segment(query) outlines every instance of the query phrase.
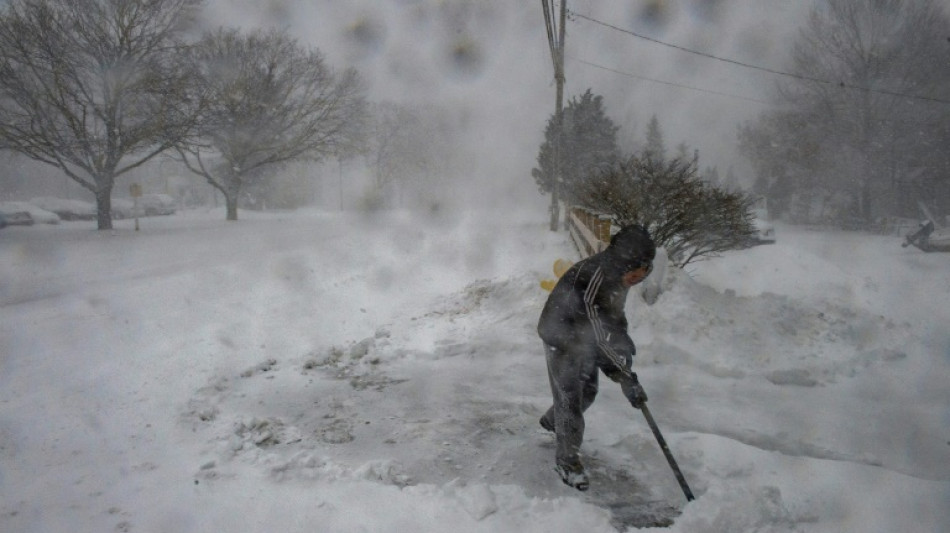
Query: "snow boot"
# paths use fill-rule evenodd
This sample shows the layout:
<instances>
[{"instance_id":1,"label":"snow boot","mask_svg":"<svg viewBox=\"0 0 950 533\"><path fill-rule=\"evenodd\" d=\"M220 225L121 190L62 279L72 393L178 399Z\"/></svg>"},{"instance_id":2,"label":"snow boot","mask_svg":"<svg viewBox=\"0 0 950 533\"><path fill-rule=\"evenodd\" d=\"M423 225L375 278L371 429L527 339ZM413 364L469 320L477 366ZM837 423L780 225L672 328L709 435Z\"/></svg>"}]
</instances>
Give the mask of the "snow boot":
<instances>
[{"instance_id":1,"label":"snow boot","mask_svg":"<svg viewBox=\"0 0 950 533\"><path fill-rule=\"evenodd\" d=\"M542 428L549 432L553 433L555 432L555 428L553 424L547 420L546 416L542 416L539 421Z\"/></svg>"},{"instance_id":2,"label":"snow boot","mask_svg":"<svg viewBox=\"0 0 950 533\"><path fill-rule=\"evenodd\" d=\"M573 465L556 465L555 470L559 475L564 483L580 491L586 491L589 487L589 479L582 465L579 462Z\"/></svg>"}]
</instances>

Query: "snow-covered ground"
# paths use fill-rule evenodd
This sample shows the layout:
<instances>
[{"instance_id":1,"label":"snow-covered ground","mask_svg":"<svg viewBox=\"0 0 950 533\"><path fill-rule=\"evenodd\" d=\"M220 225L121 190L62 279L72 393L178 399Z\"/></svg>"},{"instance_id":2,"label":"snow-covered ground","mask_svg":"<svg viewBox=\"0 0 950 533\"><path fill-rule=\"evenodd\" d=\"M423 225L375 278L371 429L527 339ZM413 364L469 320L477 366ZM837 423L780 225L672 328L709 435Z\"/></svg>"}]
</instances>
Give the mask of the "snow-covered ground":
<instances>
[{"instance_id":1,"label":"snow-covered ground","mask_svg":"<svg viewBox=\"0 0 950 533\"><path fill-rule=\"evenodd\" d=\"M225 223L221 212L192 212L148 220L134 233L132 221L118 221L114 232L96 232L87 221L0 230L0 532L291 532L300 531L607 532L651 524L678 532L950 531L950 256L900 248L898 238L823 232L779 225L777 244L740 251L666 275L662 297L652 307L632 293L627 312L640 351L634 365L650 395L650 406L697 498L688 505L643 419L607 380L589 415L583 452L593 480L586 495L563 486L553 471L553 440L536 422L550 400L543 359L534 327L546 294L539 287L557 257L577 259L564 234L547 232L542 202L518 216L481 211L418 219L402 212L367 215L315 212L261 215L244 211L239 223Z\"/></svg>"}]
</instances>

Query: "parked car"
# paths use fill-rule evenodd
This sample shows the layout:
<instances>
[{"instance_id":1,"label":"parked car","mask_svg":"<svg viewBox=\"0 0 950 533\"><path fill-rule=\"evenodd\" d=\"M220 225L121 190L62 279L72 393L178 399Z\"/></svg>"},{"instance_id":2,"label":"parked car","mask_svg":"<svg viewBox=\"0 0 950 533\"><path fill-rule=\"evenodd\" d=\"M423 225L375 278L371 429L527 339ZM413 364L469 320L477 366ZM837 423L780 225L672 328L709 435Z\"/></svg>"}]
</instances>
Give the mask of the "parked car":
<instances>
[{"instance_id":1,"label":"parked car","mask_svg":"<svg viewBox=\"0 0 950 533\"><path fill-rule=\"evenodd\" d=\"M167 194L143 194L138 200L138 205L143 211L145 216L168 215L174 214L176 210L176 204L174 198Z\"/></svg>"},{"instance_id":2,"label":"parked car","mask_svg":"<svg viewBox=\"0 0 950 533\"><path fill-rule=\"evenodd\" d=\"M13 225L26 226L33 225L35 222L28 211L9 211L4 215L5 219L6 225Z\"/></svg>"},{"instance_id":3,"label":"parked car","mask_svg":"<svg viewBox=\"0 0 950 533\"><path fill-rule=\"evenodd\" d=\"M758 196L751 207L753 215L752 224L754 228L754 233L744 244L747 246L754 246L764 244L771 244L776 242L776 235L774 226L768 221L768 204L767 199L763 196Z\"/></svg>"},{"instance_id":4,"label":"parked car","mask_svg":"<svg viewBox=\"0 0 950 533\"><path fill-rule=\"evenodd\" d=\"M111 201L111 215L113 219L124 219L133 218L135 214L134 208L136 203L133 200L125 198L113 198Z\"/></svg>"},{"instance_id":5,"label":"parked car","mask_svg":"<svg viewBox=\"0 0 950 533\"><path fill-rule=\"evenodd\" d=\"M776 242L775 228L766 218L766 213L756 210L756 216L753 223L757 233L753 236L753 244L771 244Z\"/></svg>"},{"instance_id":6,"label":"parked car","mask_svg":"<svg viewBox=\"0 0 950 533\"><path fill-rule=\"evenodd\" d=\"M7 225L22 225L27 226L35 223L58 224L61 218L56 214L38 207L28 202L12 201L5 202L0 202L0 213L4 218Z\"/></svg>"},{"instance_id":7,"label":"parked car","mask_svg":"<svg viewBox=\"0 0 950 533\"><path fill-rule=\"evenodd\" d=\"M136 200L125 198L116 198L112 199L112 217L115 219L125 219L139 217L165 215L175 214L176 208L176 204L174 198L166 194L144 194Z\"/></svg>"},{"instance_id":8,"label":"parked car","mask_svg":"<svg viewBox=\"0 0 950 533\"><path fill-rule=\"evenodd\" d=\"M30 200L30 203L42 209L55 213L63 220L95 220L97 216L97 209L94 204L86 201L75 199L64 199L52 197L38 197Z\"/></svg>"}]
</instances>

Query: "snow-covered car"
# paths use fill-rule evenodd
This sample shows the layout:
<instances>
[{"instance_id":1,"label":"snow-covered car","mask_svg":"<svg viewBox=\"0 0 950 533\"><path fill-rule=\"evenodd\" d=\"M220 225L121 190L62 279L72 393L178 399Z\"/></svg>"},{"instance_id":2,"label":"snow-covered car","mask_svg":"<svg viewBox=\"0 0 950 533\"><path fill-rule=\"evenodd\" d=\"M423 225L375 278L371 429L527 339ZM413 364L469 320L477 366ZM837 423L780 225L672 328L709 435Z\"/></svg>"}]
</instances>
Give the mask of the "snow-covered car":
<instances>
[{"instance_id":1,"label":"snow-covered car","mask_svg":"<svg viewBox=\"0 0 950 533\"><path fill-rule=\"evenodd\" d=\"M95 220L97 215L97 210L94 204L86 201L75 199L64 199L52 197L38 197L30 200L30 203L42 209L55 213L63 220Z\"/></svg>"},{"instance_id":2,"label":"snow-covered car","mask_svg":"<svg viewBox=\"0 0 950 533\"><path fill-rule=\"evenodd\" d=\"M752 239L752 244L771 244L776 242L775 228L771 223L767 221L763 213L757 213L753 222L756 232Z\"/></svg>"},{"instance_id":3,"label":"snow-covered car","mask_svg":"<svg viewBox=\"0 0 950 533\"><path fill-rule=\"evenodd\" d=\"M33 225L34 223L57 224L60 222L60 217L56 214L27 202L13 201L0 202L0 212L8 225Z\"/></svg>"},{"instance_id":4,"label":"snow-covered car","mask_svg":"<svg viewBox=\"0 0 950 533\"><path fill-rule=\"evenodd\" d=\"M113 219L124 219L133 218L135 215L135 204L133 200L125 198L113 198L111 201L111 215Z\"/></svg>"},{"instance_id":5,"label":"snow-covered car","mask_svg":"<svg viewBox=\"0 0 950 533\"><path fill-rule=\"evenodd\" d=\"M776 242L776 233L775 228L769 220L767 199L763 196L758 196L751 207L752 221L754 232L739 245L749 247L764 244L771 244Z\"/></svg>"},{"instance_id":6,"label":"snow-covered car","mask_svg":"<svg viewBox=\"0 0 950 533\"><path fill-rule=\"evenodd\" d=\"M174 198L166 194L145 194L136 200L125 198L113 198L111 203L112 211L112 217L115 219L129 219L127 218L175 214L176 206Z\"/></svg>"},{"instance_id":7,"label":"snow-covered car","mask_svg":"<svg viewBox=\"0 0 950 533\"><path fill-rule=\"evenodd\" d=\"M138 205L145 216L168 215L175 213L176 207L174 198L167 194L144 194L138 200Z\"/></svg>"}]
</instances>

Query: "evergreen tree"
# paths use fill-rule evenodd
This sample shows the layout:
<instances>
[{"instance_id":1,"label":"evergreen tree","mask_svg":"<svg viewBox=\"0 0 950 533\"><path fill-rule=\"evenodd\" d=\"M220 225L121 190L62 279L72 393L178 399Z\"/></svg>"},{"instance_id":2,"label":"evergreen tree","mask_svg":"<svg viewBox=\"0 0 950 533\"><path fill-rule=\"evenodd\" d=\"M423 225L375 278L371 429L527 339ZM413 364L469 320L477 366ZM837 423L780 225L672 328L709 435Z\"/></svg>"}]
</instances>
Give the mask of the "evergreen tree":
<instances>
[{"instance_id":1,"label":"evergreen tree","mask_svg":"<svg viewBox=\"0 0 950 533\"><path fill-rule=\"evenodd\" d=\"M608 168L619 159L619 149L617 143L617 132L619 128L605 113L602 96L594 95L589 88L582 96L572 98L563 111L563 133L560 146L561 198L570 204L576 200L575 190L592 176L596 171ZM555 177L555 157L558 138L557 133L556 117L552 116L549 120L545 132L545 141L541 146L537 160L538 166L531 171L542 194L549 193L553 188Z\"/></svg>"},{"instance_id":2,"label":"evergreen tree","mask_svg":"<svg viewBox=\"0 0 950 533\"><path fill-rule=\"evenodd\" d=\"M659 161L665 160L666 156L666 150L662 132L656 115L653 115L648 125L647 132L646 146L643 153L645 157L655 159Z\"/></svg>"},{"instance_id":3,"label":"evergreen tree","mask_svg":"<svg viewBox=\"0 0 950 533\"><path fill-rule=\"evenodd\" d=\"M718 167L714 166L707 166L702 173L702 177L703 181L709 185L714 187L723 188L722 185L723 185L719 174Z\"/></svg>"},{"instance_id":4,"label":"evergreen tree","mask_svg":"<svg viewBox=\"0 0 950 533\"><path fill-rule=\"evenodd\" d=\"M675 158L680 160L685 161L690 159L689 146L684 142L682 142L677 145Z\"/></svg>"}]
</instances>

